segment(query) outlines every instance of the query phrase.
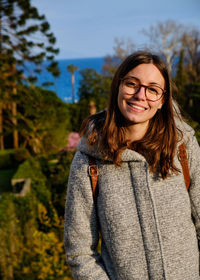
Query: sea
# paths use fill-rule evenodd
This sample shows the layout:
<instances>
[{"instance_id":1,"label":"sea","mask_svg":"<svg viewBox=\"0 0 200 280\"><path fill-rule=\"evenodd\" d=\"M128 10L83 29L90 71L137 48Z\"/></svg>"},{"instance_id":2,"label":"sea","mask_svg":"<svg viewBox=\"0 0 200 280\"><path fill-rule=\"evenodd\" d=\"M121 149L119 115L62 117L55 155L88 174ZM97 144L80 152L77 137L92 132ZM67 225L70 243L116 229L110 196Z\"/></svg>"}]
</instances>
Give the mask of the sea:
<instances>
[{"instance_id":1,"label":"sea","mask_svg":"<svg viewBox=\"0 0 200 280\"><path fill-rule=\"evenodd\" d=\"M103 65L104 61L104 57L97 57L95 58L84 58L68 59L58 60L58 65L60 72L60 76L56 78L52 77L52 75L46 71L42 71L38 76L38 80L37 84L40 86L45 82L53 82L53 85L44 88L54 91L55 92L56 92L58 97L62 100L68 103L72 103L72 84L71 75L67 70L67 66L71 64L78 67L78 69L75 73L75 99L76 103L79 99L78 92L80 81L82 77L79 71L89 68L95 69L98 73L101 73L101 69Z\"/></svg>"}]
</instances>

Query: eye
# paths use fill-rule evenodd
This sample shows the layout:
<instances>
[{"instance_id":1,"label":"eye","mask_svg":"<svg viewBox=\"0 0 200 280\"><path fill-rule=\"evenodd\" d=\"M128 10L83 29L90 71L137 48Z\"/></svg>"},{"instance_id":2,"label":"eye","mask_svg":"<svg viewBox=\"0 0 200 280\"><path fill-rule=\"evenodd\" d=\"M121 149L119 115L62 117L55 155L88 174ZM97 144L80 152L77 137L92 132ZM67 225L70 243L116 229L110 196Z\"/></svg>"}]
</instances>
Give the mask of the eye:
<instances>
[{"instance_id":1,"label":"eye","mask_svg":"<svg viewBox=\"0 0 200 280\"><path fill-rule=\"evenodd\" d=\"M149 93L157 95L159 94L159 92L158 88L154 87L148 87L148 89Z\"/></svg>"},{"instance_id":2,"label":"eye","mask_svg":"<svg viewBox=\"0 0 200 280\"><path fill-rule=\"evenodd\" d=\"M125 86L133 88L138 86L136 82L132 80L125 80L124 82Z\"/></svg>"}]
</instances>

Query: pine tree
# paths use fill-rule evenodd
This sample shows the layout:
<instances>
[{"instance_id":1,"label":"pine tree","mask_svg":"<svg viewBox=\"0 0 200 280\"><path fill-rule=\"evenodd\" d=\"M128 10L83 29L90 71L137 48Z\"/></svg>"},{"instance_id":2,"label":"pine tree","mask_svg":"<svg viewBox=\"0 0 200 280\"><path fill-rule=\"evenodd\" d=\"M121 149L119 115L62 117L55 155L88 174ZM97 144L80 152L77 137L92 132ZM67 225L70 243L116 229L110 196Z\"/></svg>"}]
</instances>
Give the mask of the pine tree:
<instances>
[{"instance_id":1,"label":"pine tree","mask_svg":"<svg viewBox=\"0 0 200 280\"><path fill-rule=\"evenodd\" d=\"M54 48L56 41L54 34L50 30L50 26L44 15L40 15L35 7L32 6L30 0L0 0L0 71L2 74L0 80L0 97L1 101L0 106L0 148L4 149L3 136L3 111L5 108L5 104L9 103L7 109L10 108L11 115L10 117L13 131L14 141L14 147L18 148L17 113L17 95L20 94L19 89L24 83L29 84L35 82L37 79L37 74L41 72L44 65L47 71L51 72L55 76L60 75L54 55L58 53L58 49Z\"/></svg>"}]
</instances>

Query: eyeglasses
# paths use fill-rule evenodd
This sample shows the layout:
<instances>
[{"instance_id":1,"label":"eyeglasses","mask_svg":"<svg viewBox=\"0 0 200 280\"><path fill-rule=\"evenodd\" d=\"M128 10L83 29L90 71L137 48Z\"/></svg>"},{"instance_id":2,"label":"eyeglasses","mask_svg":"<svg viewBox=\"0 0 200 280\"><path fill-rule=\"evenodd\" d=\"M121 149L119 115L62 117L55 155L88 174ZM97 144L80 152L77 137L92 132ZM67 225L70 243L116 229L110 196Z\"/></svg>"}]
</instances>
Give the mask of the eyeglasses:
<instances>
[{"instance_id":1,"label":"eyeglasses","mask_svg":"<svg viewBox=\"0 0 200 280\"><path fill-rule=\"evenodd\" d=\"M145 92L146 100L154 102L160 100L163 95L166 91L160 87L156 85L151 85L145 86L147 85L142 85L139 80L132 77L127 77L122 79L121 78L122 84L123 90L124 90L126 94L133 95L139 92L142 86L143 88L144 86Z\"/></svg>"}]
</instances>

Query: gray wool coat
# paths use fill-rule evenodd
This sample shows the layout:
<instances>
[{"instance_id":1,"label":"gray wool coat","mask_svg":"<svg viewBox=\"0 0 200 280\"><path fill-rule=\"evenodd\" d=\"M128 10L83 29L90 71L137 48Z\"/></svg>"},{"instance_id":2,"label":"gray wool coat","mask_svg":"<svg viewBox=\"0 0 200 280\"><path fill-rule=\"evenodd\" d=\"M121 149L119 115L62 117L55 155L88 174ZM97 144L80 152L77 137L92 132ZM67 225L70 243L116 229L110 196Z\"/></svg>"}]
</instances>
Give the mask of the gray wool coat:
<instances>
[{"instance_id":1,"label":"gray wool coat","mask_svg":"<svg viewBox=\"0 0 200 280\"><path fill-rule=\"evenodd\" d=\"M199 280L199 262L198 235L200 238L200 224L199 220L200 214L200 149L193 131L185 125L182 127L188 155L191 183L189 194L186 189L182 172L177 175L173 174L165 180L149 172L148 164L144 157L136 152L128 149L123 152L122 157L123 162L121 167L115 167L111 161L101 163L100 157L95 148L91 150L87 144L85 138L82 137L78 150L72 162L68 185L65 218L65 231L64 235L67 260L73 274L74 279L81 280L148 280ZM88 174L88 155L96 156L99 174L98 186L99 192L97 203L94 204L91 187L90 178ZM101 235L101 255L96 250L99 238L99 231ZM176 166L182 171L178 156L175 160Z\"/></svg>"}]
</instances>

